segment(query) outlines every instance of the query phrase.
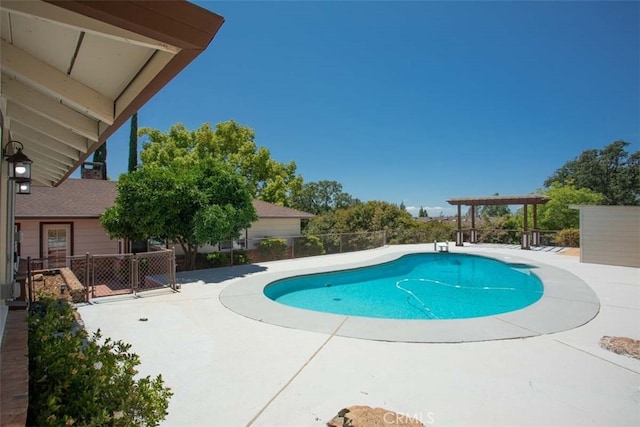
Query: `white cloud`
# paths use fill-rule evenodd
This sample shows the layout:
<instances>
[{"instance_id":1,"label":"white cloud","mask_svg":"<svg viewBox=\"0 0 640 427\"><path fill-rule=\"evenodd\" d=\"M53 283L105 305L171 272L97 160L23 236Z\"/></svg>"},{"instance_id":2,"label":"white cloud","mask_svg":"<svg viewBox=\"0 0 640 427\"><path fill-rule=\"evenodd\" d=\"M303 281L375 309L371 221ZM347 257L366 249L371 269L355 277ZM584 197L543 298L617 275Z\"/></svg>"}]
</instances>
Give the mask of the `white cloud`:
<instances>
[{"instance_id":1,"label":"white cloud","mask_svg":"<svg viewBox=\"0 0 640 427\"><path fill-rule=\"evenodd\" d=\"M412 216L417 216L419 212L420 207L411 206L407 206L406 209Z\"/></svg>"},{"instance_id":2,"label":"white cloud","mask_svg":"<svg viewBox=\"0 0 640 427\"><path fill-rule=\"evenodd\" d=\"M438 217L442 214L444 216L450 216L458 214L455 207L429 206L421 206L426 210L429 217ZM407 206L406 209L412 216L417 217L421 208L420 206Z\"/></svg>"}]
</instances>

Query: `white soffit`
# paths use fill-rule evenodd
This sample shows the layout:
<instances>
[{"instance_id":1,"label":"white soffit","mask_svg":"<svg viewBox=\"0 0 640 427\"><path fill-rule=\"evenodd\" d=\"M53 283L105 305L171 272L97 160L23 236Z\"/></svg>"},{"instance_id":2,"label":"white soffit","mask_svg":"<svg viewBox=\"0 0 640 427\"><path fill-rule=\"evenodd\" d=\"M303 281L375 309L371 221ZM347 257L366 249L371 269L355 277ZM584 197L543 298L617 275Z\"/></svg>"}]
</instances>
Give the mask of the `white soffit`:
<instances>
[{"instance_id":1,"label":"white soffit","mask_svg":"<svg viewBox=\"0 0 640 427\"><path fill-rule=\"evenodd\" d=\"M23 143L25 153L33 160L32 173L34 183L42 185L56 185L78 167L85 156L96 148L100 137L146 86L180 50L176 47L42 1L14 1L0 0L0 59L2 68L0 105L5 127L11 134L11 138ZM3 135L3 147L9 136Z\"/></svg>"}]
</instances>

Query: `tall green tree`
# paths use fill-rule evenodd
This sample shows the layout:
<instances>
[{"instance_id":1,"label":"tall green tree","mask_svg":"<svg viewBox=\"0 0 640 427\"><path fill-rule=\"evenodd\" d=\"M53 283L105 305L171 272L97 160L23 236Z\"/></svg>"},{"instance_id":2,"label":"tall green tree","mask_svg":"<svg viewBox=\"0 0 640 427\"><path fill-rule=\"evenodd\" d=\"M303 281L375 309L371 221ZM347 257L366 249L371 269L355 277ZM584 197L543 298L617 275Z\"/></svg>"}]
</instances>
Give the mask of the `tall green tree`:
<instances>
[{"instance_id":1,"label":"tall green tree","mask_svg":"<svg viewBox=\"0 0 640 427\"><path fill-rule=\"evenodd\" d=\"M586 188L603 195L603 204L610 205L640 205L640 150L629 154L625 149L631 144L620 140L614 142L600 150L594 149L586 150L575 159L567 162L550 176L544 183L545 188L550 188L554 183L563 184L572 184L576 189Z\"/></svg>"},{"instance_id":2,"label":"tall green tree","mask_svg":"<svg viewBox=\"0 0 640 427\"><path fill-rule=\"evenodd\" d=\"M205 244L215 244L222 240L237 238L241 230L248 228L257 217L245 179L224 163L210 158L204 158L187 166L178 162L162 166L155 164L141 166L136 171L121 175L117 185L118 193L113 207L107 209L101 217L101 223L111 238L127 238L131 240L165 239L179 243L185 254L185 270L194 269L198 247Z\"/></svg>"},{"instance_id":3,"label":"tall green tree","mask_svg":"<svg viewBox=\"0 0 640 427\"><path fill-rule=\"evenodd\" d=\"M421 206L418 213L418 217L428 217L428 213L426 209L425 209Z\"/></svg>"},{"instance_id":4,"label":"tall green tree","mask_svg":"<svg viewBox=\"0 0 640 427\"><path fill-rule=\"evenodd\" d=\"M164 166L175 162L187 166L205 158L221 161L231 166L233 170L246 178L248 187L252 196L261 200L284 206L291 206L292 195L301 190L303 178L296 174L296 162L281 163L272 159L269 150L264 147L258 147L255 141L255 133L253 129L231 120L216 125L215 130L207 122L195 131L188 130L184 125L179 123L172 126L167 133L156 129L144 128L139 129L139 135L147 137L139 157L144 165Z\"/></svg>"},{"instance_id":5,"label":"tall green tree","mask_svg":"<svg viewBox=\"0 0 640 427\"><path fill-rule=\"evenodd\" d=\"M603 195L595 192L587 188L577 188L570 184L565 185L557 183L553 183L550 188L538 191L539 193L547 196L550 200L545 204L538 205L537 210L538 228L545 230L559 230L571 228L579 228L579 211L568 206L573 205L600 205L604 199ZM531 214L528 221L532 221ZM521 210L518 215L522 215Z\"/></svg>"},{"instance_id":6,"label":"tall green tree","mask_svg":"<svg viewBox=\"0 0 640 427\"><path fill-rule=\"evenodd\" d=\"M132 172L136 170L138 161L137 157L138 143L138 131L137 116L137 112L131 117L130 126L130 132L129 151L128 168L128 172Z\"/></svg>"},{"instance_id":7,"label":"tall green tree","mask_svg":"<svg viewBox=\"0 0 640 427\"><path fill-rule=\"evenodd\" d=\"M414 227L415 222L410 213L405 210L400 209L397 205L391 203L380 201L369 201L344 209L339 209L322 214L317 216L310 221L305 230L306 234L322 234L363 232L402 229Z\"/></svg>"},{"instance_id":8,"label":"tall green tree","mask_svg":"<svg viewBox=\"0 0 640 427\"><path fill-rule=\"evenodd\" d=\"M102 163L102 174L101 179L106 180L107 178L107 140L94 152L93 157L93 163Z\"/></svg>"},{"instance_id":9,"label":"tall green tree","mask_svg":"<svg viewBox=\"0 0 640 427\"><path fill-rule=\"evenodd\" d=\"M292 207L300 210L318 215L336 209L346 208L362 202L354 198L349 194L342 191L342 185L336 181L322 180L323 181L304 183L299 191L292 195Z\"/></svg>"},{"instance_id":10,"label":"tall green tree","mask_svg":"<svg viewBox=\"0 0 640 427\"><path fill-rule=\"evenodd\" d=\"M508 206L509 205L484 205L479 207L477 211L477 215L482 217L486 219L487 218L493 218L506 216L512 214ZM499 193L494 193L493 196L499 196Z\"/></svg>"}]
</instances>

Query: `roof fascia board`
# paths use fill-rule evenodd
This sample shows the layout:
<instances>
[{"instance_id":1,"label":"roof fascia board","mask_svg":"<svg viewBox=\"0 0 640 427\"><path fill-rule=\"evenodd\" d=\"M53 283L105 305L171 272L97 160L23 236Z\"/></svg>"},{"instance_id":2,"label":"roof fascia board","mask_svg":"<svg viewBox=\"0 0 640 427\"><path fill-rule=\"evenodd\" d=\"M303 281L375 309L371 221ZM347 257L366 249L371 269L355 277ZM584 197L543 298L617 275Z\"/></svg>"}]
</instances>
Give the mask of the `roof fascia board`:
<instances>
[{"instance_id":1,"label":"roof fascia board","mask_svg":"<svg viewBox=\"0 0 640 427\"><path fill-rule=\"evenodd\" d=\"M128 30L105 23L87 16L84 16L43 1L2 0L1 6L4 10L21 15L37 18L43 21L107 38L131 44L173 53L180 51L178 47L144 36Z\"/></svg>"},{"instance_id":2,"label":"roof fascia board","mask_svg":"<svg viewBox=\"0 0 640 427\"><path fill-rule=\"evenodd\" d=\"M63 8L133 32L183 49L194 49L203 50L208 46L223 23L224 18L207 10L186 1L142 1L138 0L118 1L88 1L44 0L47 2Z\"/></svg>"}]
</instances>

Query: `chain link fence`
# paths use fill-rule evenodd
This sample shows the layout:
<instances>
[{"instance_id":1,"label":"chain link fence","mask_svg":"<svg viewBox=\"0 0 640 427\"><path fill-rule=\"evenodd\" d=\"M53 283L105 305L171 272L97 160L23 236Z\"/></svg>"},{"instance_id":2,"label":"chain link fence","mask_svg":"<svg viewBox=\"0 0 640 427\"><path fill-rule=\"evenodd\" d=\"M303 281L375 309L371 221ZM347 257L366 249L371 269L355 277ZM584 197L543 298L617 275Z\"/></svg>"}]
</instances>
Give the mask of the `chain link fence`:
<instances>
[{"instance_id":1,"label":"chain link fence","mask_svg":"<svg viewBox=\"0 0 640 427\"><path fill-rule=\"evenodd\" d=\"M150 290L164 288L176 289L175 273L176 269L175 253L172 249L133 254L88 254L81 256L73 256L65 257L63 263L60 257L37 259L28 259L29 298L32 302L35 297L37 284L33 277L40 279L42 275L60 275L63 279L60 290L62 294L67 288L70 293L84 292L84 301L88 301L92 298L128 294L134 294Z\"/></svg>"},{"instance_id":2,"label":"chain link fence","mask_svg":"<svg viewBox=\"0 0 640 427\"><path fill-rule=\"evenodd\" d=\"M352 233L328 234L324 235L286 236L255 239L249 242L254 249L248 251L249 259L253 262L271 261L311 256L344 253L378 248L390 244L407 244L430 243L436 241L451 241L455 239L455 233L447 230L381 230L383 231Z\"/></svg>"},{"instance_id":3,"label":"chain link fence","mask_svg":"<svg viewBox=\"0 0 640 427\"><path fill-rule=\"evenodd\" d=\"M350 252L372 249L387 245L412 244L421 244L437 242L455 242L456 229L443 227L432 229L401 229L370 232L296 236L280 236L256 239L250 240L250 247L256 248L247 251L248 258L252 263ZM521 244L522 230L494 229L477 229L477 243ZM538 246L557 246L557 237L558 231L546 230L539 230L539 239ZM463 230L464 241L470 241L470 229Z\"/></svg>"},{"instance_id":4,"label":"chain link fence","mask_svg":"<svg viewBox=\"0 0 640 427\"><path fill-rule=\"evenodd\" d=\"M517 244L520 244L522 237L523 230L507 229L477 229L477 243ZM559 231L553 230L538 230L539 239L538 246L558 246L557 237ZM466 241L469 237L468 231L465 235L465 239ZM531 229L528 233L532 233Z\"/></svg>"}]
</instances>

